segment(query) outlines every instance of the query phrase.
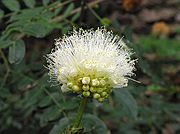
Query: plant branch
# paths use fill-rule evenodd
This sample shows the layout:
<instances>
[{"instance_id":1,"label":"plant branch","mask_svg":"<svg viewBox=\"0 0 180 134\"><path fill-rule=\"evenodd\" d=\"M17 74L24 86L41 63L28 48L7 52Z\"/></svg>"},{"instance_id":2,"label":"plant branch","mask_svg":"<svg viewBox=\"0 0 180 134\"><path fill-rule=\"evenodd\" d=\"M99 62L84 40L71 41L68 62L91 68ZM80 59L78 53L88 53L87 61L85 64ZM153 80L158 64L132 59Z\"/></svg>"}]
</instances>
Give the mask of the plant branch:
<instances>
[{"instance_id":1,"label":"plant branch","mask_svg":"<svg viewBox=\"0 0 180 134\"><path fill-rule=\"evenodd\" d=\"M72 129L73 134L74 133L77 133L78 129L79 131L79 126L81 122L85 107L87 103L87 97L86 97L82 98L82 99L80 103L79 109L78 110L77 115L74 122Z\"/></svg>"},{"instance_id":2,"label":"plant branch","mask_svg":"<svg viewBox=\"0 0 180 134\"><path fill-rule=\"evenodd\" d=\"M83 25L83 20L85 12L84 13L85 8L84 10L86 4L86 0L81 0L81 10L79 20L79 25Z\"/></svg>"},{"instance_id":3,"label":"plant branch","mask_svg":"<svg viewBox=\"0 0 180 134\"><path fill-rule=\"evenodd\" d=\"M46 88L43 88L44 90L47 94L48 96L49 94L49 96L59 108L60 108L62 113L63 113L63 115L67 117L67 113L62 109L62 105L61 107L60 105L57 101Z\"/></svg>"},{"instance_id":4,"label":"plant branch","mask_svg":"<svg viewBox=\"0 0 180 134\"><path fill-rule=\"evenodd\" d=\"M62 3L60 2L61 3L58 2L54 7L50 5L49 5L48 9L49 11L53 11L53 10L61 7L69 3L75 1L73 0L66 0L66 1ZM54 4L54 3L53 2L53 4Z\"/></svg>"},{"instance_id":5,"label":"plant branch","mask_svg":"<svg viewBox=\"0 0 180 134\"><path fill-rule=\"evenodd\" d=\"M62 110L62 107L58 102L51 94L48 90L49 89L44 88L46 87L41 85L35 80L31 78L29 77L28 77L25 75L21 73L18 73L12 70L11 71L11 72L21 76L28 79L29 80L35 84L35 85L39 85L39 87L43 89L44 91L52 100L57 106L57 107L61 109L61 111L63 114L63 115L67 117L67 113L66 112L63 108Z\"/></svg>"},{"instance_id":6,"label":"plant branch","mask_svg":"<svg viewBox=\"0 0 180 134\"><path fill-rule=\"evenodd\" d=\"M91 2L87 4L85 4L92 8L93 7L97 4L105 0L97 0L92 2ZM58 16L51 20L53 21L50 22L58 22L64 19L62 15ZM81 11L81 7L74 9L69 15L69 16ZM87 7L83 8L86 9L87 9Z\"/></svg>"},{"instance_id":7,"label":"plant branch","mask_svg":"<svg viewBox=\"0 0 180 134\"><path fill-rule=\"evenodd\" d=\"M100 21L102 20L100 16L90 7L92 6L89 6L88 4L86 5L93 15Z\"/></svg>"},{"instance_id":8,"label":"plant branch","mask_svg":"<svg viewBox=\"0 0 180 134\"><path fill-rule=\"evenodd\" d=\"M0 48L0 54L4 62L6 69L6 73L4 77L3 81L0 87L2 88L6 82L7 79L10 72L10 68L7 60L2 50Z\"/></svg>"}]
</instances>

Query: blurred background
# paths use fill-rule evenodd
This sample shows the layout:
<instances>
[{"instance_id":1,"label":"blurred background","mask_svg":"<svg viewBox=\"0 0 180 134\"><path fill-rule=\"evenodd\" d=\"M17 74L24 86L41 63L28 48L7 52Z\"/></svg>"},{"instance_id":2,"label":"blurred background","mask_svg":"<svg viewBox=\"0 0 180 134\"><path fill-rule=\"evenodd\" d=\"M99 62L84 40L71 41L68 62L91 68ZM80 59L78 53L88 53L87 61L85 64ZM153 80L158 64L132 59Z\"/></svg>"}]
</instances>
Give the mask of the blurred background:
<instances>
[{"instance_id":1,"label":"blurred background","mask_svg":"<svg viewBox=\"0 0 180 134\"><path fill-rule=\"evenodd\" d=\"M48 82L49 78L47 74L48 70L42 66L46 65L45 56L54 46L54 39L66 34L75 27L81 27L85 29L94 28L104 26L108 29L121 36L124 36L124 40L130 48L136 51L132 58L138 58L136 76L133 78L141 83L130 81L129 86L125 88L128 92L122 90L121 93L113 93L109 100L102 104L92 101L88 103L86 113L93 115L85 119L86 133L101 134L180 134L180 50L180 0L81 0L0 0L0 134L57 134L64 123L62 119L70 115L77 110L79 99L72 94L62 94L59 86L52 87ZM130 97L124 97L123 95Z\"/></svg>"}]
</instances>

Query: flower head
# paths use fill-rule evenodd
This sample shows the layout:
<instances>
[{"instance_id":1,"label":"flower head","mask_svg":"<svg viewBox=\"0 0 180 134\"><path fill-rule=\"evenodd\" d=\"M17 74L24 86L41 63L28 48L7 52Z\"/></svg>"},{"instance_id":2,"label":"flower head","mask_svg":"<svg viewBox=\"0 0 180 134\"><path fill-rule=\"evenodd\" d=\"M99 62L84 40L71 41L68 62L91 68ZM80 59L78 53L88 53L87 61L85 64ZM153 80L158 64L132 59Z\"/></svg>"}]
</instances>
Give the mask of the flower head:
<instances>
[{"instance_id":1,"label":"flower head","mask_svg":"<svg viewBox=\"0 0 180 134\"><path fill-rule=\"evenodd\" d=\"M107 31L106 29L88 30L84 30L80 29L79 31L74 30L71 34L62 38L56 40L55 47L50 54L47 55L47 59L49 72L50 77L52 82L60 83L62 84L61 88L63 92L71 91L76 93L81 94L85 97L92 97L96 99L101 102L111 93L113 88L117 88L126 87L128 83L128 77L132 76L134 68L135 60L131 60L130 56L132 54L128 48L119 36L114 36L112 32Z\"/></svg>"}]
</instances>

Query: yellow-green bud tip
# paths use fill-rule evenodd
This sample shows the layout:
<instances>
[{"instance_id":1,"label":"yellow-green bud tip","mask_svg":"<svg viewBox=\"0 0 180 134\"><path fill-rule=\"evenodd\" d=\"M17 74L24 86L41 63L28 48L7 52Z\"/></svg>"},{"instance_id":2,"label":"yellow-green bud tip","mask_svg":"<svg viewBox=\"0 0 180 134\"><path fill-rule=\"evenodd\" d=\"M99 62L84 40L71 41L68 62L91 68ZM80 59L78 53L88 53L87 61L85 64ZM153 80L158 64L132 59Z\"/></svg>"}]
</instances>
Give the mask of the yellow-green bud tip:
<instances>
[{"instance_id":1,"label":"yellow-green bud tip","mask_svg":"<svg viewBox=\"0 0 180 134\"><path fill-rule=\"evenodd\" d=\"M99 86L99 81L97 79L93 79L91 84L93 85L91 86Z\"/></svg>"},{"instance_id":2,"label":"yellow-green bud tip","mask_svg":"<svg viewBox=\"0 0 180 134\"><path fill-rule=\"evenodd\" d=\"M82 78L79 78L77 81L78 84L82 84Z\"/></svg>"},{"instance_id":3,"label":"yellow-green bud tip","mask_svg":"<svg viewBox=\"0 0 180 134\"><path fill-rule=\"evenodd\" d=\"M90 91L93 93L97 92L95 91L97 90L93 87L90 87Z\"/></svg>"},{"instance_id":4,"label":"yellow-green bud tip","mask_svg":"<svg viewBox=\"0 0 180 134\"><path fill-rule=\"evenodd\" d=\"M107 96L107 92L102 92L101 95L103 97Z\"/></svg>"},{"instance_id":5,"label":"yellow-green bud tip","mask_svg":"<svg viewBox=\"0 0 180 134\"><path fill-rule=\"evenodd\" d=\"M80 90L79 86L75 85L73 85L72 90L76 92L80 91Z\"/></svg>"},{"instance_id":6,"label":"yellow-green bud tip","mask_svg":"<svg viewBox=\"0 0 180 134\"><path fill-rule=\"evenodd\" d=\"M85 91L82 93L84 97L89 97L90 96L90 92L89 91Z\"/></svg>"},{"instance_id":7,"label":"yellow-green bud tip","mask_svg":"<svg viewBox=\"0 0 180 134\"><path fill-rule=\"evenodd\" d=\"M67 85L68 88L72 88L73 84L72 82L68 82Z\"/></svg>"},{"instance_id":8,"label":"yellow-green bud tip","mask_svg":"<svg viewBox=\"0 0 180 134\"><path fill-rule=\"evenodd\" d=\"M106 85L106 81L102 79L98 82L100 82L100 86L105 86Z\"/></svg>"},{"instance_id":9,"label":"yellow-green bud tip","mask_svg":"<svg viewBox=\"0 0 180 134\"><path fill-rule=\"evenodd\" d=\"M96 99L100 98L100 94L96 93L92 96Z\"/></svg>"},{"instance_id":10,"label":"yellow-green bud tip","mask_svg":"<svg viewBox=\"0 0 180 134\"><path fill-rule=\"evenodd\" d=\"M103 92L103 88L97 88L97 93L99 93Z\"/></svg>"},{"instance_id":11,"label":"yellow-green bud tip","mask_svg":"<svg viewBox=\"0 0 180 134\"><path fill-rule=\"evenodd\" d=\"M98 98L99 103L100 102L103 102L104 100L104 98Z\"/></svg>"},{"instance_id":12,"label":"yellow-green bud tip","mask_svg":"<svg viewBox=\"0 0 180 134\"><path fill-rule=\"evenodd\" d=\"M82 88L84 91L88 91L89 89L89 85L83 85Z\"/></svg>"},{"instance_id":13,"label":"yellow-green bud tip","mask_svg":"<svg viewBox=\"0 0 180 134\"><path fill-rule=\"evenodd\" d=\"M90 82L90 77L83 77L82 79L82 83L85 84L89 84Z\"/></svg>"}]
</instances>

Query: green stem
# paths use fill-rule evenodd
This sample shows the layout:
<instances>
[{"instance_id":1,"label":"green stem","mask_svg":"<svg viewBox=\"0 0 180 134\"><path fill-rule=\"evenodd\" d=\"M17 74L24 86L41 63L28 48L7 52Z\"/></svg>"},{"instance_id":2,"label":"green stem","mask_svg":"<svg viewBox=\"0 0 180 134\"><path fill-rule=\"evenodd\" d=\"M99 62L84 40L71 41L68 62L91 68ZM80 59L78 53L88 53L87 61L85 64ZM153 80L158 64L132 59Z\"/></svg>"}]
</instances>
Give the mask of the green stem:
<instances>
[{"instance_id":1,"label":"green stem","mask_svg":"<svg viewBox=\"0 0 180 134\"><path fill-rule=\"evenodd\" d=\"M87 3L86 5L93 15L100 21L102 21L101 17L91 8Z\"/></svg>"},{"instance_id":2,"label":"green stem","mask_svg":"<svg viewBox=\"0 0 180 134\"><path fill-rule=\"evenodd\" d=\"M87 97L85 97L81 100L80 104L77 115L74 122L73 127L73 129L78 129L79 126L82 119L82 118L84 111L87 101Z\"/></svg>"},{"instance_id":3,"label":"green stem","mask_svg":"<svg viewBox=\"0 0 180 134\"><path fill-rule=\"evenodd\" d=\"M4 62L5 68L6 66L6 71L7 69L5 76L4 74L4 78L1 84L0 89L5 85L3 84L5 84L10 72L10 68L7 60L2 50L0 48L0 54Z\"/></svg>"}]
</instances>

